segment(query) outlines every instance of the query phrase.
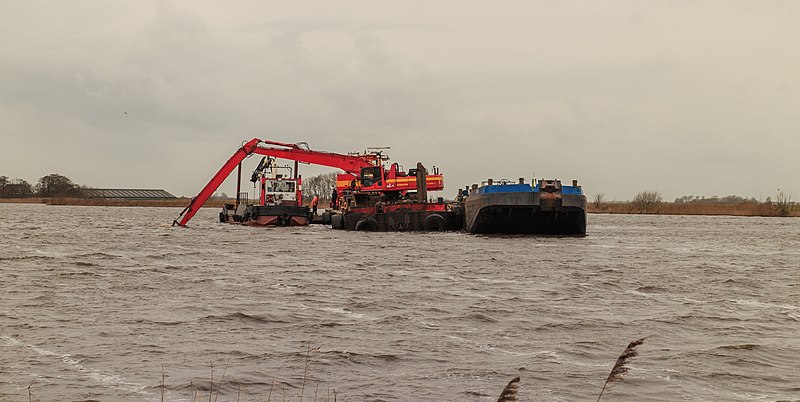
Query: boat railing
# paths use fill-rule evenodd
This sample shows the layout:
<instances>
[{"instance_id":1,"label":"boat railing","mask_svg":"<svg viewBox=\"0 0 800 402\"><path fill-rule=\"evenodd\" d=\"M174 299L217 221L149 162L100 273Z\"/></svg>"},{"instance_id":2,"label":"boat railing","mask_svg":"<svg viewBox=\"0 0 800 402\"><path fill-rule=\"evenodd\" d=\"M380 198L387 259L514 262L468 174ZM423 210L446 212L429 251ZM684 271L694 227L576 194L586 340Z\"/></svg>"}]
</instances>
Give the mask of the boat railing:
<instances>
[{"instance_id":1,"label":"boat railing","mask_svg":"<svg viewBox=\"0 0 800 402\"><path fill-rule=\"evenodd\" d=\"M489 179L481 182L481 186L504 185L519 184L515 181L510 180L506 178L495 181L493 179Z\"/></svg>"}]
</instances>

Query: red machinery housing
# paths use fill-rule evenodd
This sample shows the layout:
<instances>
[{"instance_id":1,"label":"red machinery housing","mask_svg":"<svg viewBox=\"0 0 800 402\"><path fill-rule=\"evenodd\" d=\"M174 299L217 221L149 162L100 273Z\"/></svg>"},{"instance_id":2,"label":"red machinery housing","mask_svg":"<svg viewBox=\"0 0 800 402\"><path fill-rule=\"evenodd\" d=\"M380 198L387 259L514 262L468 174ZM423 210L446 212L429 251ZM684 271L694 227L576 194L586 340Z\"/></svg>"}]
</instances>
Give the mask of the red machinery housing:
<instances>
[{"instance_id":1,"label":"red machinery housing","mask_svg":"<svg viewBox=\"0 0 800 402\"><path fill-rule=\"evenodd\" d=\"M444 204L428 204L426 199L428 190L435 191L444 189L443 176L434 169L434 174L429 175L421 164L408 172L404 172L397 163L391 164L388 170L382 165L388 158L382 151L343 155L329 152L311 150L305 143L292 144L262 140L254 138L241 146L219 170L174 221L173 225L185 226L198 210L211 196L237 165L241 177L241 162L252 154L256 154L341 169L346 172L337 176L337 189L339 204L361 215L382 214L387 209L396 215L401 210L413 213L440 211L445 211ZM370 223L381 219L372 219L369 224L360 225L363 230L383 230L383 226L379 222L376 227ZM357 221L350 225L346 223L350 220L335 220L342 223L341 228L358 229ZM406 228L413 229L415 225L400 225L400 229ZM410 191L416 194L415 200L408 198ZM298 204L303 200L298 196Z\"/></svg>"},{"instance_id":2,"label":"red machinery housing","mask_svg":"<svg viewBox=\"0 0 800 402\"><path fill-rule=\"evenodd\" d=\"M221 222L239 223L254 226L304 226L309 224L311 219L309 207L302 205L302 178L289 166L279 166L274 164L274 157L264 156L253 173L250 179L258 189L258 203L250 203L248 193L237 190L236 204L225 203L219 216ZM241 175L238 181L240 187Z\"/></svg>"}]
</instances>

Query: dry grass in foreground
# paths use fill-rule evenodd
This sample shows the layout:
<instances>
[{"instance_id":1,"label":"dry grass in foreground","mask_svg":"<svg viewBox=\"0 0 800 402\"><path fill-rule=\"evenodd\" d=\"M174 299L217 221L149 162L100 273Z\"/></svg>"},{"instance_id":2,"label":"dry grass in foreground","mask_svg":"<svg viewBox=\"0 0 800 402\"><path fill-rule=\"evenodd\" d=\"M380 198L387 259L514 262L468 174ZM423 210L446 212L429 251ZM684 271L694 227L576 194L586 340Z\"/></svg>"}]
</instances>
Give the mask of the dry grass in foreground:
<instances>
[{"instance_id":1,"label":"dry grass in foreground","mask_svg":"<svg viewBox=\"0 0 800 402\"><path fill-rule=\"evenodd\" d=\"M309 367L312 353L319 352L321 347L312 347L309 341L305 355L305 359L302 382L299 387L294 386L287 380L279 380L276 384L276 377L273 376L270 388L266 396L262 394L250 395L246 385L230 380L226 383L225 378L232 354L228 355L220 380L215 380L214 364L213 360L210 366L211 372L208 387L203 384L190 383L188 387L190 394L190 401L195 402L202 401L217 402L223 387L227 384L228 392L232 393L230 389L235 386L237 402L247 402L251 401L268 402L275 400L288 401L293 397L292 392L299 392L298 401L302 402L304 399L322 402L337 402L337 391L326 384L324 390L320 390L321 383L318 379L314 385L313 396L310 390L306 396L306 389L309 384ZM165 370L162 364L161 373L161 380L159 387L162 402L165 400L167 387Z\"/></svg>"},{"instance_id":2,"label":"dry grass in foreground","mask_svg":"<svg viewBox=\"0 0 800 402\"><path fill-rule=\"evenodd\" d=\"M338 396L335 389L326 384L324 390L320 389L321 382L317 379L313 392L306 393L306 389L309 384L309 368L312 353L319 352L321 347L312 347L309 341L305 355L305 362L303 370L302 382L300 386L293 386L289 381L280 381L276 384L276 379L273 375L271 386L266 396L262 394L254 395L249 395L247 386L232 380L225 381L227 371L231 357L230 353L227 358L220 379L215 379L214 364L212 360L210 367L211 371L208 385L192 382L187 386L168 387L166 379L167 375L162 364L161 371L161 379L158 385L161 401L165 401L167 388L188 390L190 401L195 402L201 401L218 402L223 388L228 388L228 393L232 394L230 388L235 386L237 402L247 402L251 401L270 402L274 399L284 401L291 400L298 392L297 401L302 402L305 394L307 400L330 402L336 402ZM629 343L612 368L597 398L599 402L607 389L609 383L623 381L623 375L630 370L628 364L630 360L638 355L636 347L642 345L647 337ZM515 402L520 400L519 395L521 381L519 376L512 379L501 392L497 400L499 402ZM32 389L34 382L27 387L29 402L41 402L42 400L34 395Z\"/></svg>"},{"instance_id":3,"label":"dry grass in foreground","mask_svg":"<svg viewBox=\"0 0 800 402\"><path fill-rule=\"evenodd\" d=\"M276 388L276 378L272 377L272 384L265 398L261 393L257 396L248 394L247 388L235 382L229 381L230 384L237 384L236 395L236 401L264 401L271 402L274 396L282 401L292 400L293 395L287 395L286 388L294 388L295 393L299 393L298 401L303 402L305 391L309 381L309 367L312 353L319 352L321 347L312 347L309 341L305 355L305 361L301 385L297 387L292 387L288 382L280 381ZM642 345L647 337L645 337L629 343L612 368L597 398L599 402L607 389L609 383L624 381L623 375L630 370L628 364L630 360L638 355L636 347ZM215 382L214 371L214 362L211 363L211 372L208 389L204 387L201 392L193 382L189 386L191 402L203 401L207 400L217 402L225 379L225 375L230 362L230 355L228 355L221 378ZM499 402L515 402L520 400L519 395L521 381L519 376L512 379L501 392L497 400ZM318 379L314 388L313 398L310 391L307 399L315 401L336 402L338 396L335 390L326 385L326 392L321 392L320 387L321 383ZM159 386L162 402L164 401L166 390L166 377L162 365L161 380Z\"/></svg>"},{"instance_id":4,"label":"dry grass in foreground","mask_svg":"<svg viewBox=\"0 0 800 402\"><path fill-rule=\"evenodd\" d=\"M646 337L630 342L623 352L618 358L609 375L606 379L596 401L600 401L610 382L616 382L623 381L623 375L631 369L627 366L629 360L638 355L636 347L644 343ZM520 377L514 377L503 390L496 402L515 402L519 400Z\"/></svg>"}]
</instances>

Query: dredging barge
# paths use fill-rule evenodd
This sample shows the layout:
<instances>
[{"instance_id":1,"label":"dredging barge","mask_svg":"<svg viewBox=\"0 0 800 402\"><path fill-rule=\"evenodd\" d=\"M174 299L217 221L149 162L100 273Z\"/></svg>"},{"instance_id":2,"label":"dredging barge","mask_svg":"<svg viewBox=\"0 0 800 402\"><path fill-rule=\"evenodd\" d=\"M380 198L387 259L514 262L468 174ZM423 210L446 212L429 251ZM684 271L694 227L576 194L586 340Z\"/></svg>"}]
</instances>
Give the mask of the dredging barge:
<instances>
[{"instance_id":1,"label":"dredging barge","mask_svg":"<svg viewBox=\"0 0 800 402\"><path fill-rule=\"evenodd\" d=\"M534 180L530 186L521 178L517 184L504 179L496 183L491 180L461 191L456 202L446 202L440 197L428 199L428 191L444 190L444 179L435 166L431 175L420 162L406 173L397 162L386 168L383 163L389 159L381 147L361 153L340 154L311 150L306 143L289 144L254 138L240 147L174 221L173 225L184 226L234 169L238 167L237 195L235 204L226 204L220 214L220 221L255 226L306 226L315 218L302 201L302 178L298 173L298 163L313 164L341 169L345 172L337 175L331 212L326 210L320 221L336 229L363 231L432 231L465 230L474 233L586 235L586 198L575 180L572 186L563 186L559 180ZM240 192L242 161L253 154L265 155L251 177L251 182L260 184L259 203L250 202L247 193ZM274 158L293 160L295 165L288 175L275 174Z\"/></svg>"},{"instance_id":2,"label":"dredging barge","mask_svg":"<svg viewBox=\"0 0 800 402\"><path fill-rule=\"evenodd\" d=\"M463 200L465 217L464 224L466 230L472 233L537 234L586 236L586 214L587 200L576 180L570 186L562 185L561 180L538 180L533 187L521 179L516 183L506 180L495 183L490 179L480 186L476 185L464 190L461 196Z\"/></svg>"},{"instance_id":3,"label":"dredging barge","mask_svg":"<svg viewBox=\"0 0 800 402\"><path fill-rule=\"evenodd\" d=\"M238 167L237 194L236 203L226 205L220 215L220 221L263 226L276 224L287 225L306 225L312 217L302 205L302 179L297 172L299 163L313 164L341 169L344 173L337 175L336 186L337 201L333 207L338 213L327 216L333 229L372 231L419 230L462 230L463 218L459 211L438 197L435 203L427 199L428 191L438 191L444 189L444 179L435 167L431 175L421 163L406 173L397 162L386 168L383 163L389 159L381 147L360 153L341 154L311 150L306 143L293 144L262 140L254 138L241 146L229 159L174 221L173 225L185 226L231 172ZM294 177L296 197L288 204L267 201L267 197L281 192L268 191L264 184L272 182L259 172L264 169L260 163L251 181L257 181L256 175L260 175L262 187L259 205L247 201L246 193L240 192L242 161L253 154L295 161ZM297 213L281 212L284 207L295 209L304 208Z\"/></svg>"}]
</instances>

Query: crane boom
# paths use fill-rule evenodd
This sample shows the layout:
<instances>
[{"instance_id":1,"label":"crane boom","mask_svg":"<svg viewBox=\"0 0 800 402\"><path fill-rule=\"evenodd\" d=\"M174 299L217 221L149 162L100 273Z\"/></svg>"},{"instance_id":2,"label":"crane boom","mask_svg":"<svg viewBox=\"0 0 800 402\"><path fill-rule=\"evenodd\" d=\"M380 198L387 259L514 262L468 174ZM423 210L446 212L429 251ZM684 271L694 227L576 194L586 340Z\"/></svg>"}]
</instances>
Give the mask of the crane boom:
<instances>
[{"instance_id":1,"label":"crane boom","mask_svg":"<svg viewBox=\"0 0 800 402\"><path fill-rule=\"evenodd\" d=\"M337 168L354 175L358 175L362 168L373 166L380 163L380 159L375 155L344 155L335 153L320 151L315 151L304 149L296 144L289 144L271 141L260 141L253 151L254 153L278 158Z\"/></svg>"},{"instance_id":2,"label":"crane boom","mask_svg":"<svg viewBox=\"0 0 800 402\"><path fill-rule=\"evenodd\" d=\"M257 154L336 168L340 169L350 175L357 177L363 168L380 167L382 159L381 154L346 155L328 152L305 149L296 144L269 141L253 138L238 149L209 181L196 197L192 198L190 203L173 222L173 225L185 226L188 222L226 179L237 165L250 155ZM375 185L373 191L382 190Z\"/></svg>"}]
</instances>

